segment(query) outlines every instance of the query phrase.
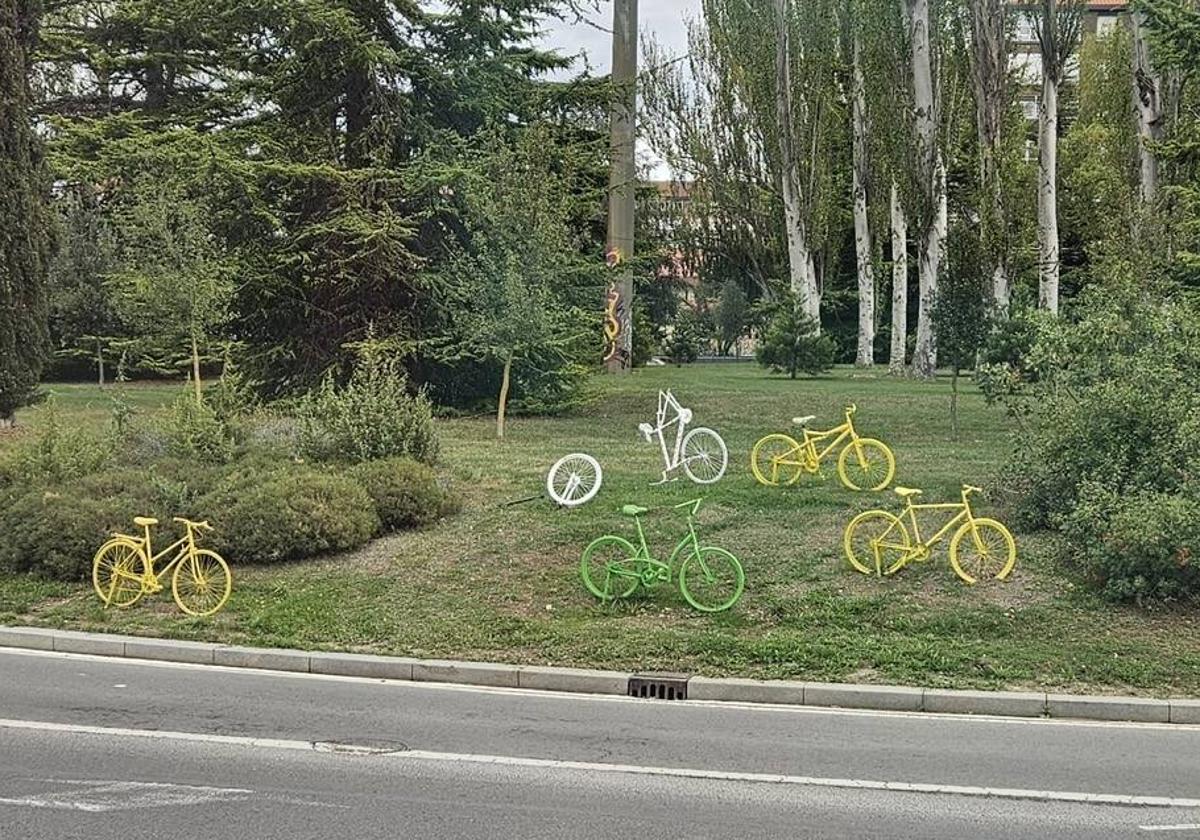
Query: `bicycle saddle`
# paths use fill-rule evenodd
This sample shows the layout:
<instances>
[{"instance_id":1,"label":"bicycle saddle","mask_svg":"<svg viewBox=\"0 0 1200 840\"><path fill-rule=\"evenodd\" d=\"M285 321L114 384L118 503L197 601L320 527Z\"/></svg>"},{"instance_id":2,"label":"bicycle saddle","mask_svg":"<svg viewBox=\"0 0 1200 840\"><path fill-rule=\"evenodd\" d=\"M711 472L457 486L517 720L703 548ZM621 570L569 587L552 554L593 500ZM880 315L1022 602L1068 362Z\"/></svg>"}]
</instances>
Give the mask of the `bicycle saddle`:
<instances>
[{"instance_id":1,"label":"bicycle saddle","mask_svg":"<svg viewBox=\"0 0 1200 840\"><path fill-rule=\"evenodd\" d=\"M133 519L135 524L142 527L150 527L158 524L159 520L155 518L138 516Z\"/></svg>"},{"instance_id":2,"label":"bicycle saddle","mask_svg":"<svg viewBox=\"0 0 1200 840\"><path fill-rule=\"evenodd\" d=\"M816 415L809 415L807 416L799 416L792 419L793 424L801 427L806 426L811 422L816 419Z\"/></svg>"},{"instance_id":3,"label":"bicycle saddle","mask_svg":"<svg viewBox=\"0 0 1200 840\"><path fill-rule=\"evenodd\" d=\"M900 486L896 486L894 489L895 493L901 497L918 496L923 492L919 489L909 488Z\"/></svg>"},{"instance_id":4,"label":"bicycle saddle","mask_svg":"<svg viewBox=\"0 0 1200 840\"><path fill-rule=\"evenodd\" d=\"M626 504L621 509L622 513L627 516L635 517L647 512L650 509L631 504Z\"/></svg>"}]
</instances>

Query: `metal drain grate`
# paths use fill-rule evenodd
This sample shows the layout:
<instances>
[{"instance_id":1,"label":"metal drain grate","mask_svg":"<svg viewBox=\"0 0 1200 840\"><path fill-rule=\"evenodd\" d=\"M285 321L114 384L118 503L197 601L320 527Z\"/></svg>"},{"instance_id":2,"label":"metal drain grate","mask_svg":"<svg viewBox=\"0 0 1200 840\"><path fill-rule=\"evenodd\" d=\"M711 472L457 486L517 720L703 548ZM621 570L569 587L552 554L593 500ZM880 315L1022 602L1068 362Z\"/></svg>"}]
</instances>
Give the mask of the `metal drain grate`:
<instances>
[{"instance_id":1,"label":"metal drain grate","mask_svg":"<svg viewBox=\"0 0 1200 840\"><path fill-rule=\"evenodd\" d=\"M671 700L687 700L687 688L689 675L677 673L643 673L630 676L628 683L628 696L650 699Z\"/></svg>"}]
</instances>

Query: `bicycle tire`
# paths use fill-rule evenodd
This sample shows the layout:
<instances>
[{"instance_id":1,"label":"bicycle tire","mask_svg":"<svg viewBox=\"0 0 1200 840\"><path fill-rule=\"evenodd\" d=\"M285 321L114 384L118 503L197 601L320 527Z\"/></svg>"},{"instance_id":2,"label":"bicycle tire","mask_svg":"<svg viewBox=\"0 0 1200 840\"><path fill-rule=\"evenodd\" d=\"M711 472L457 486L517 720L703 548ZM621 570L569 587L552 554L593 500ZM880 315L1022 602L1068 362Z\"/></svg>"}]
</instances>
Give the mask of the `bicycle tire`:
<instances>
[{"instance_id":1,"label":"bicycle tire","mask_svg":"<svg viewBox=\"0 0 1200 840\"><path fill-rule=\"evenodd\" d=\"M224 559L214 552L206 549L196 549L190 556L186 556L177 563L172 576L172 593L177 606L188 615L202 617L214 614L224 606L230 596L232 587L232 575Z\"/></svg>"},{"instance_id":2,"label":"bicycle tire","mask_svg":"<svg viewBox=\"0 0 1200 840\"><path fill-rule=\"evenodd\" d=\"M148 564L144 548L141 543L129 537L115 537L102 545L93 559L92 580L95 591L105 606L130 607L146 593L145 581Z\"/></svg>"}]
</instances>

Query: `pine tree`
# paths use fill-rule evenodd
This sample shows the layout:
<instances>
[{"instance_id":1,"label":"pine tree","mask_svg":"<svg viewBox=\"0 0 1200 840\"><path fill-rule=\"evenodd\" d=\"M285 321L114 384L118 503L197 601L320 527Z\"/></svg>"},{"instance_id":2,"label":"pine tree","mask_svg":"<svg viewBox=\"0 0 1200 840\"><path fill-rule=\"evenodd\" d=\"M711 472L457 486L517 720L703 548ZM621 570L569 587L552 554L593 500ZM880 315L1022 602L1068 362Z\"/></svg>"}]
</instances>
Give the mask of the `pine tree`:
<instances>
[{"instance_id":1,"label":"pine tree","mask_svg":"<svg viewBox=\"0 0 1200 840\"><path fill-rule=\"evenodd\" d=\"M47 257L46 213L41 192L41 161L30 119L29 59L34 49L40 12L38 0L0 0L0 162L0 286L0 426L11 425L15 409L29 402L37 385L47 347L47 307L45 284Z\"/></svg>"}]
</instances>

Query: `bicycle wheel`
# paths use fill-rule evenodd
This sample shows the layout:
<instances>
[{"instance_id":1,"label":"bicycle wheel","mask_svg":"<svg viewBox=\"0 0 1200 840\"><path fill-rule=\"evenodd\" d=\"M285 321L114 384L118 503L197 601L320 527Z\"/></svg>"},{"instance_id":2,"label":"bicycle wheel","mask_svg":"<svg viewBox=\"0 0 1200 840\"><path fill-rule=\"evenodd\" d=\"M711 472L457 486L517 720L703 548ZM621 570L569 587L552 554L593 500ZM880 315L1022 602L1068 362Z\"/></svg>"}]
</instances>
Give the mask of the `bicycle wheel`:
<instances>
[{"instance_id":1,"label":"bicycle wheel","mask_svg":"<svg viewBox=\"0 0 1200 840\"><path fill-rule=\"evenodd\" d=\"M884 510L872 510L861 513L850 521L844 533L844 548L847 559L856 570L864 574L892 574L906 563L911 549L911 541L903 522L896 516Z\"/></svg>"},{"instance_id":2,"label":"bicycle wheel","mask_svg":"<svg viewBox=\"0 0 1200 840\"><path fill-rule=\"evenodd\" d=\"M844 485L851 490L880 490L888 486L894 476L895 463L893 454L887 446L878 440L866 438L861 438L846 445L839 454L838 471Z\"/></svg>"},{"instance_id":3,"label":"bicycle wheel","mask_svg":"<svg viewBox=\"0 0 1200 840\"><path fill-rule=\"evenodd\" d=\"M546 483L547 493L554 502L564 507L573 507L581 505L591 500L599 490L602 480L602 470L597 460L591 456L583 453L574 453L565 456L557 461L548 472Z\"/></svg>"},{"instance_id":4,"label":"bicycle wheel","mask_svg":"<svg viewBox=\"0 0 1200 840\"><path fill-rule=\"evenodd\" d=\"M949 549L950 563L956 574L967 584L973 584L982 578L992 578L1003 581L1010 574L1015 564L1016 551L1014 538L1005 526L995 520L984 518L977 518L960 527L953 537Z\"/></svg>"},{"instance_id":5,"label":"bicycle wheel","mask_svg":"<svg viewBox=\"0 0 1200 840\"><path fill-rule=\"evenodd\" d=\"M796 440L786 434L774 433L761 438L753 447L751 455L751 469L758 483L769 486L790 485L796 483L803 471L803 458L800 445Z\"/></svg>"},{"instance_id":6,"label":"bicycle wheel","mask_svg":"<svg viewBox=\"0 0 1200 840\"><path fill-rule=\"evenodd\" d=\"M728 454L724 441L716 432L707 428L701 427L692 430L684 438L681 449L682 465L687 475L695 482L701 484L712 484L719 480L723 475L727 466Z\"/></svg>"},{"instance_id":7,"label":"bicycle wheel","mask_svg":"<svg viewBox=\"0 0 1200 840\"><path fill-rule=\"evenodd\" d=\"M185 557L176 565L172 578L172 590L175 601L181 610L189 615L201 617L211 615L222 608L230 595L232 582L230 570L224 560L214 552L203 549L196 549L193 555Z\"/></svg>"},{"instance_id":8,"label":"bicycle wheel","mask_svg":"<svg viewBox=\"0 0 1200 840\"><path fill-rule=\"evenodd\" d=\"M737 558L729 552L717 547L705 546L690 554L679 568L679 587L684 598L695 609L705 612L719 612L731 608L741 596L745 584L744 570Z\"/></svg>"},{"instance_id":9,"label":"bicycle wheel","mask_svg":"<svg viewBox=\"0 0 1200 840\"><path fill-rule=\"evenodd\" d=\"M621 537L607 534L595 540L585 548L581 560L581 574L585 588L604 603L630 595L638 586L640 578L633 574L637 551L633 544Z\"/></svg>"},{"instance_id":10,"label":"bicycle wheel","mask_svg":"<svg viewBox=\"0 0 1200 840\"><path fill-rule=\"evenodd\" d=\"M103 545L94 558L92 575L95 591L106 606L128 607L138 601L146 591L143 582L148 564L141 544L129 538L114 538Z\"/></svg>"}]
</instances>

